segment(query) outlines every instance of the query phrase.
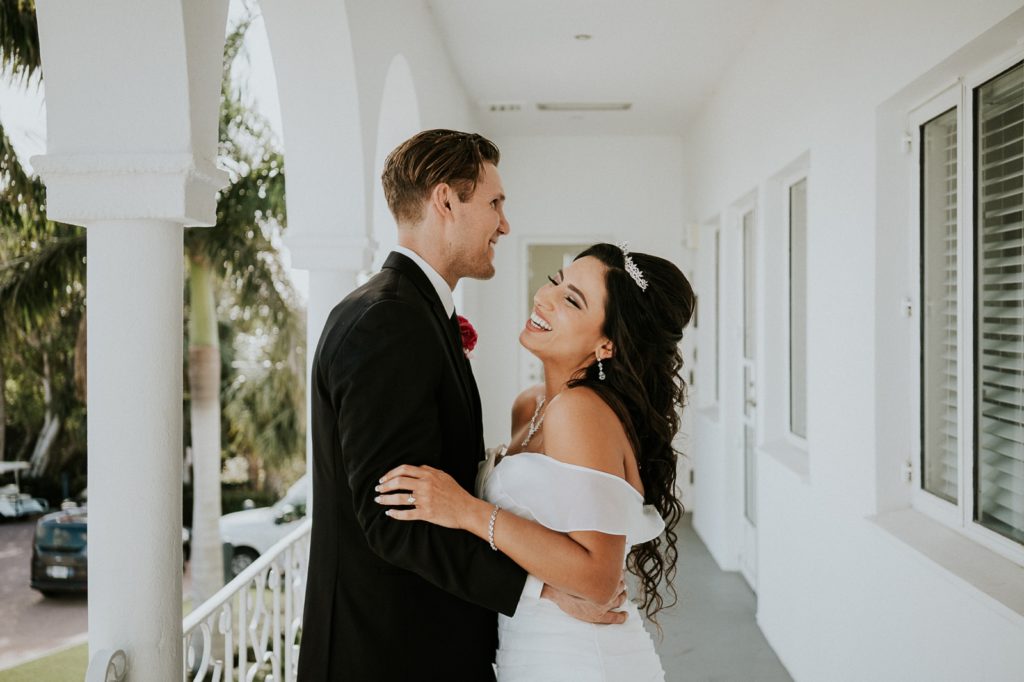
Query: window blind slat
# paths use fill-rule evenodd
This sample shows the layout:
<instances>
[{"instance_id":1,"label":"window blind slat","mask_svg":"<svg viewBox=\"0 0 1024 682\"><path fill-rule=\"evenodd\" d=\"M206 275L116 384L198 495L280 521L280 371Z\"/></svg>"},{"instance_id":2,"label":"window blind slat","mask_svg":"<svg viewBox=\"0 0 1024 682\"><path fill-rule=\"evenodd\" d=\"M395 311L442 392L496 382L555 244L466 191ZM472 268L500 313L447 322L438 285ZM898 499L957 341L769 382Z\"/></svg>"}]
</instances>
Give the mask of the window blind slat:
<instances>
[{"instance_id":1,"label":"window blind slat","mask_svg":"<svg viewBox=\"0 0 1024 682\"><path fill-rule=\"evenodd\" d=\"M921 160L921 198L922 296L923 300L921 389L922 399L922 488L955 504L958 497L958 344L957 335L958 303L957 160L957 111L955 107L921 126L922 151Z\"/></svg>"},{"instance_id":2,"label":"window blind slat","mask_svg":"<svg viewBox=\"0 0 1024 682\"><path fill-rule=\"evenodd\" d=\"M981 524L1009 538L1024 543L1024 365L1024 230L1021 225L1024 202L1024 64L1018 64L975 90L975 167L980 171L975 180L974 234L976 258L974 298L978 317L975 333L975 390L977 396L974 421L976 480L975 519Z\"/></svg>"}]
</instances>

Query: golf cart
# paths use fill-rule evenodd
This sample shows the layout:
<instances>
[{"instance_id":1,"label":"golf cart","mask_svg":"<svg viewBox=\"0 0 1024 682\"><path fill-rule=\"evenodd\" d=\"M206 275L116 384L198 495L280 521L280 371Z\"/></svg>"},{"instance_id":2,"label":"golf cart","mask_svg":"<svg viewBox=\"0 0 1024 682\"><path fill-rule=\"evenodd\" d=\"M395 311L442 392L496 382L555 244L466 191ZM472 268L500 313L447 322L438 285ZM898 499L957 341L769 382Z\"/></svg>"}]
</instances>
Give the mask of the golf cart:
<instances>
[{"instance_id":1,"label":"golf cart","mask_svg":"<svg viewBox=\"0 0 1024 682\"><path fill-rule=\"evenodd\" d=\"M19 473L29 468L29 462L0 462L0 476L13 473L14 477L14 483L0 486L0 519L13 519L42 514L48 511L50 505L46 499L32 497L20 491Z\"/></svg>"}]
</instances>

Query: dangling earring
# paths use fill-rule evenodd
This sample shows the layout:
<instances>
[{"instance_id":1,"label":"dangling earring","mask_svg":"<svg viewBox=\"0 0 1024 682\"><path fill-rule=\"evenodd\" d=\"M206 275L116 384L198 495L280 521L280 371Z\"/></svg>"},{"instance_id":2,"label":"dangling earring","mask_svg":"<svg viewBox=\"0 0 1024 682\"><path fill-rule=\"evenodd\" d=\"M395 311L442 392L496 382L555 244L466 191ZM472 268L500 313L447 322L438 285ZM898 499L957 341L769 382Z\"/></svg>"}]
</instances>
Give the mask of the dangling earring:
<instances>
[{"instance_id":1,"label":"dangling earring","mask_svg":"<svg viewBox=\"0 0 1024 682\"><path fill-rule=\"evenodd\" d=\"M607 378L603 369L603 365L600 357L597 358L598 362L599 374L598 376L599 380L603 381Z\"/></svg>"}]
</instances>

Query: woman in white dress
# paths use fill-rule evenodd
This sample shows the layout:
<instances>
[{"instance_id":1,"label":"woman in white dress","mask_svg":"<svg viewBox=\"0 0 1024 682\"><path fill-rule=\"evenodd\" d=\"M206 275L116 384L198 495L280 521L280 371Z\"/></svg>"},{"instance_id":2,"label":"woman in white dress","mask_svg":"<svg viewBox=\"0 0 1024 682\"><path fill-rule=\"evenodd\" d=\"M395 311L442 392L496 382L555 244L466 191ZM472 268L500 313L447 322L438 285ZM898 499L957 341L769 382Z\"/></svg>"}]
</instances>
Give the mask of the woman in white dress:
<instances>
[{"instance_id":1,"label":"woman in white dress","mask_svg":"<svg viewBox=\"0 0 1024 682\"><path fill-rule=\"evenodd\" d=\"M500 616L497 672L500 682L556 680L617 681L664 680L664 673L639 614L642 609L650 618L665 605L664 588L675 598L673 583L677 556L675 526L683 511L675 490L676 454L672 446L685 394L678 344L693 312L694 298L690 284L676 266L665 259L599 243L583 252L534 296L535 307L520 336L520 343L543 362L546 383L523 392L514 403L511 444L481 464L475 498L439 469L403 465L382 477L378 503L411 508L389 509L388 515L400 521L419 520L475 533L549 586L596 604L611 603L619 590L624 566L639 579L639 607L627 601L621 624L597 625L573 619L550 600L523 598L513 617Z\"/></svg>"}]
</instances>

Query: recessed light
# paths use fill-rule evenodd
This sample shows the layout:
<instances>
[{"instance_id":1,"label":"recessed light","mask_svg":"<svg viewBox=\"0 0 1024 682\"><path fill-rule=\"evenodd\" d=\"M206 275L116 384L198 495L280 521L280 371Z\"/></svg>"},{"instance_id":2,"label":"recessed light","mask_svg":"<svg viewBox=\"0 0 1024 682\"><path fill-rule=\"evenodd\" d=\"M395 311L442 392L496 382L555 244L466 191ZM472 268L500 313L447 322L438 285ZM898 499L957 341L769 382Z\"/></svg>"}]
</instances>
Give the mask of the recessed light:
<instances>
[{"instance_id":1,"label":"recessed light","mask_svg":"<svg viewBox=\"0 0 1024 682\"><path fill-rule=\"evenodd\" d=\"M540 102L536 104L537 109L541 111L572 112L611 111L626 111L630 109L633 103L628 102Z\"/></svg>"},{"instance_id":2,"label":"recessed light","mask_svg":"<svg viewBox=\"0 0 1024 682\"><path fill-rule=\"evenodd\" d=\"M520 102L505 101L503 102L496 102L486 103L481 106L493 113L497 113L518 112L522 110L523 104Z\"/></svg>"},{"instance_id":3,"label":"recessed light","mask_svg":"<svg viewBox=\"0 0 1024 682\"><path fill-rule=\"evenodd\" d=\"M591 39L592 35L590 34L582 33L581 34L577 34L573 37L577 40L582 41L587 41Z\"/></svg>"}]
</instances>

